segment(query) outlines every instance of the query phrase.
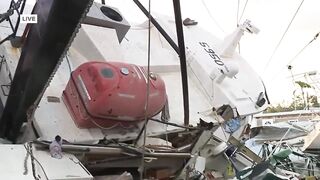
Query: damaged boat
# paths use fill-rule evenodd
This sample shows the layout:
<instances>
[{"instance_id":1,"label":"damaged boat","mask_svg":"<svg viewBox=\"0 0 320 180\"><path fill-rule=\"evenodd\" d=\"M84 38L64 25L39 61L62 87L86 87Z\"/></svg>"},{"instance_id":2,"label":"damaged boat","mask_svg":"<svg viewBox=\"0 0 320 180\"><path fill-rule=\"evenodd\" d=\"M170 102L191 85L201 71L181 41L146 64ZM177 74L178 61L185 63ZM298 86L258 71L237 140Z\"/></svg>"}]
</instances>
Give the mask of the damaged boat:
<instances>
[{"instance_id":1,"label":"damaged boat","mask_svg":"<svg viewBox=\"0 0 320 180\"><path fill-rule=\"evenodd\" d=\"M37 15L38 23L24 26L22 37L17 37L15 32L1 44L1 74L2 94L0 94L3 110L0 122L0 136L6 144L0 145L1 155L7 164L3 164L0 179L160 179L267 179L271 178L286 179L289 173L291 178L298 178L299 174L289 169L273 165L268 158L260 157L244 145L244 141L248 139L250 130L248 122L252 120L253 115L263 111L268 105L268 98L263 82L246 61L235 50L243 34L260 32L249 20L238 26L234 32L222 40L200 28L194 20L182 21L179 0L173 1L175 19L162 16L153 17L152 13L137 0L133 0L131 5L138 8L146 17L146 23L133 27L118 8L88 0L38 0L32 9L32 13ZM1 19L6 20L12 18L12 11L25 7L25 0L16 1L12 0L9 10ZM62 151L61 159L54 158L48 149L53 141L57 141ZM63 139L54 140L57 135ZM311 157L304 158L313 162ZM275 155L272 160L277 160Z\"/></svg>"}]
</instances>

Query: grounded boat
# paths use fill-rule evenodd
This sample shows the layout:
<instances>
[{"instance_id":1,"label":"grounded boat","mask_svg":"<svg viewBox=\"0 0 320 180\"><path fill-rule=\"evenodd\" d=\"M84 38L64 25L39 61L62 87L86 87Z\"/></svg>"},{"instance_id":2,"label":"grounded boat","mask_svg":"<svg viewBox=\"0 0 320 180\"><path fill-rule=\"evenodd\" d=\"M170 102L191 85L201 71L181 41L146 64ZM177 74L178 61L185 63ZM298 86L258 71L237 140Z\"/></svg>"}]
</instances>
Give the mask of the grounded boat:
<instances>
[{"instance_id":1,"label":"grounded boat","mask_svg":"<svg viewBox=\"0 0 320 180\"><path fill-rule=\"evenodd\" d=\"M151 22L149 27L147 22L133 28L117 8L85 0L78 1L38 0L33 9L39 20L37 24L26 26L21 48L15 48L7 41L1 45L2 62L1 71L2 75L1 84L10 84L0 96L4 108L0 124L0 134L4 141L12 144L0 146L1 155L8 163L2 169L7 171L0 175L1 179L91 179L95 178L128 179L150 178L161 179L186 179L247 178L258 179L270 177L281 179L289 177L298 178L299 174L290 169L278 166L270 168L268 158L260 157L242 144L248 137L248 123L254 115L264 110L269 105L263 82L250 66L235 50L244 32L257 33L258 29L248 21L240 25L232 34L222 41L202 29L189 19L183 27L181 16L179 1L174 1L175 21L170 18L160 16L154 19L138 0L133 1L147 16ZM49 145L58 134L63 138L62 148L63 154L62 159L54 159L49 152ZM275 164L282 162L277 155L273 157ZM12 162L22 162L18 169Z\"/></svg>"}]
</instances>

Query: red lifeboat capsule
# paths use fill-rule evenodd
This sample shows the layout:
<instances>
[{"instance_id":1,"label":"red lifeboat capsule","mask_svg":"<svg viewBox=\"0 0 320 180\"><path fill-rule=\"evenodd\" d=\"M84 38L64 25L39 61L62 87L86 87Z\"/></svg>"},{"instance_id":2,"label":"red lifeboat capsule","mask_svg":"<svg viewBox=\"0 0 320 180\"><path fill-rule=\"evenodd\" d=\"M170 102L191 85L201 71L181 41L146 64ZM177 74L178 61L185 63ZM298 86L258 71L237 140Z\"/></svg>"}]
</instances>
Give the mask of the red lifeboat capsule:
<instances>
[{"instance_id":1,"label":"red lifeboat capsule","mask_svg":"<svg viewBox=\"0 0 320 180\"><path fill-rule=\"evenodd\" d=\"M63 92L63 99L71 114L76 125L80 128L88 128L99 127L110 128L118 125L125 126L135 123L144 119L145 115L145 109L147 89L147 74L144 68L131 64L115 62L89 62L81 65L74 71L72 73L66 88ZM166 93L164 81L157 74L150 74L150 81L149 100L147 116L149 118L159 113L165 105L166 101Z\"/></svg>"}]
</instances>

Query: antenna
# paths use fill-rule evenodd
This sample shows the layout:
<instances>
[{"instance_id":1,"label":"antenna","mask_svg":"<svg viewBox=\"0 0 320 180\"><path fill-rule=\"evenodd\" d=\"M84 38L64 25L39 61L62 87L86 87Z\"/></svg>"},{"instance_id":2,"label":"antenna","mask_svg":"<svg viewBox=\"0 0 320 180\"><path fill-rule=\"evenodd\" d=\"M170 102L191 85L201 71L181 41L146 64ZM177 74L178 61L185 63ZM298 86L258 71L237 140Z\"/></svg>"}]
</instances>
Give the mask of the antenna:
<instances>
[{"instance_id":1,"label":"antenna","mask_svg":"<svg viewBox=\"0 0 320 180\"><path fill-rule=\"evenodd\" d=\"M226 37L224 43L222 52L221 57L229 58L233 57L235 50L237 46L240 41L241 37L243 36L245 31L251 33L257 34L260 30L256 27L253 25L252 25L250 20L246 20L243 24L238 26L236 30L230 35Z\"/></svg>"}]
</instances>

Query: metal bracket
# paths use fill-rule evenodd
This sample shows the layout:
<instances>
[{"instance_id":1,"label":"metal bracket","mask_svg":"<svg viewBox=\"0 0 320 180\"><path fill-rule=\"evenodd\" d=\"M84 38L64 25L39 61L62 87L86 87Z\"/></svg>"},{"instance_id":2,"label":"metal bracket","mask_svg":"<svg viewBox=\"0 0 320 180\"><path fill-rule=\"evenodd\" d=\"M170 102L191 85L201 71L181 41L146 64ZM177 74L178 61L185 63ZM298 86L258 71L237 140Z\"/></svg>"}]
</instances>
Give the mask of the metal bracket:
<instances>
[{"instance_id":1,"label":"metal bracket","mask_svg":"<svg viewBox=\"0 0 320 180\"><path fill-rule=\"evenodd\" d=\"M26 0L18 0L16 3L15 0L11 0L9 9L8 9L7 13L5 13L3 14L3 18L0 19L0 23L4 21L5 20L9 22L10 27L12 31L12 33L7 36L7 37L0 41L0 45L1 44L6 41L15 38L20 24L20 15L24 13L23 12L25 7ZM14 14L14 12L16 12L18 17L17 18L15 26L10 18L10 16ZM20 5L21 3L21 7Z\"/></svg>"},{"instance_id":2,"label":"metal bracket","mask_svg":"<svg viewBox=\"0 0 320 180\"><path fill-rule=\"evenodd\" d=\"M11 82L10 84L2 85L1 84L1 89L4 96L9 96L9 92L11 87Z\"/></svg>"},{"instance_id":3,"label":"metal bracket","mask_svg":"<svg viewBox=\"0 0 320 180\"><path fill-rule=\"evenodd\" d=\"M4 55L0 55L1 60L0 61L0 73L1 71L4 63L6 66L6 70L9 71L8 75L10 82L7 84L2 84L1 87L2 92L4 96L8 96L9 95L10 87L11 89L12 76L10 71L9 70L9 69L6 59Z\"/></svg>"}]
</instances>

